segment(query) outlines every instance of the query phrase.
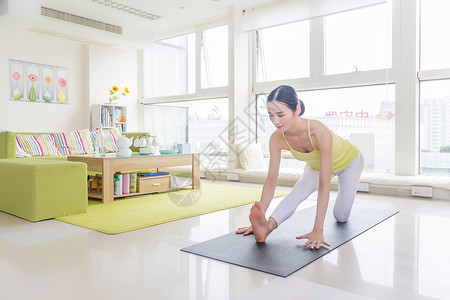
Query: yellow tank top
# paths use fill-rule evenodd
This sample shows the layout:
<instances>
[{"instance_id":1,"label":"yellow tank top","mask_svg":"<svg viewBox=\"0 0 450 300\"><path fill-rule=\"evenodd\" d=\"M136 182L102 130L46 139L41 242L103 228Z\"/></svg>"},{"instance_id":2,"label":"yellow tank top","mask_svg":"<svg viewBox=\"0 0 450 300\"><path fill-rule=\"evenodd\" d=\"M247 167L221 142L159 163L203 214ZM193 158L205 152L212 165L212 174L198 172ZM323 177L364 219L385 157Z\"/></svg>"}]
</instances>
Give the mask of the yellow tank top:
<instances>
[{"instance_id":1,"label":"yellow tank top","mask_svg":"<svg viewBox=\"0 0 450 300\"><path fill-rule=\"evenodd\" d=\"M339 172L345 169L357 156L359 152L356 146L352 144L347 140L341 137L336 135L333 131L330 130L332 134L333 138L332 153L332 172L335 173ZM308 120L308 135L311 143L314 149L313 151L306 153L297 151L290 146L285 137L283 132L283 136L290 149L290 151L297 160L304 161L311 167L314 169L320 169L320 151L316 149L314 145L310 134L310 130L309 119Z\"/></svg>"}]
</instances>

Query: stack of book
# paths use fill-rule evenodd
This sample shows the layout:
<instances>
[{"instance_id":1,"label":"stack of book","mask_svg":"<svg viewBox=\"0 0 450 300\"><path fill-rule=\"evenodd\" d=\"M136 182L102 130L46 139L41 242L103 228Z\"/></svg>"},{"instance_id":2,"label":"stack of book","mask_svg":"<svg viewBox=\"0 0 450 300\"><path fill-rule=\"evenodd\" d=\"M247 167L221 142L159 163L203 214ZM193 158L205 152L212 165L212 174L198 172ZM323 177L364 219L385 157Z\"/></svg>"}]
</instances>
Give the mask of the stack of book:
<instances>
[{"instance_id":1,"label":"stack of book","mask_svg":"<svg viewBox=\"0 0 450 300\"><path fill-rule=\"evenodd\" d=\"M118 174L114 174L114 195L120 195L125 194L136 193L137 191L137 173L116 173Z\"/></svg>"}]
</instances>

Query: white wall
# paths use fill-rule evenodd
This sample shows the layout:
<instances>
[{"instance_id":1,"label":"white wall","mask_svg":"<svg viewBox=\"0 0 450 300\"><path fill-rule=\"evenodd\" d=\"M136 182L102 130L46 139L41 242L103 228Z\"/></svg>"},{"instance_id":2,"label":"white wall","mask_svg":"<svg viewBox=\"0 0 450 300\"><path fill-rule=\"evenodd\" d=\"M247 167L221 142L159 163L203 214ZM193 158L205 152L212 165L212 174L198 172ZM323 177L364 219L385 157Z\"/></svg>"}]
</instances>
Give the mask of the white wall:
<instances>
[{"instance_id":1,"label":"white wall","mask_svg":"<svg viewBox=\"0 0 450 300\"><path fill-rule=\"evenodd\" d=\"M87 90L87 72L88 54L86 46L63 39L25 31L16 31L4 28L0 28L1 45L0 50L0 128L12 131L48 131L81 129L89 127L89 102ZM22 60L36 63L67 67L69 72L67 80L68 86L68 104L36 103L9 100L10 87L9 59Z\"/></svg>"},{"instance_id":2,"label":"white wall","mask_svg":"<svg viewBox=\"0 0 450 300\"><path fill-rule=\"evenodd\" d=\"M118 105L126 105L128 118L127 123L127 131L138 131L138 106L137 97L138 93L137 64L137 51L131 50L121 50L96 46L89 46L89 94L90 104L96 104L109 103L109 91L113 85L117 86L121 92L125 86L130 90L130 94L121 97L117 102Z\"/></svg>"},{"instance_id":3,"label":"white wall","mask_svg":"<svg viewBox=\"0 0 450 300\"><path fill-rule=\"evenodd\" d=\"M15 131L45 132L74 130L78 129L91 128L91 104L108 103L109 90L114 84L122 88L127 85L131 93L119 100L118 104L127 105L128 115L128 131L138 131L137 79L137 51L133 50L127 51L101 47L85 45L74 41L22 30L15 30L0 28L0 36L2 40L0 50L0 129ZM68 104L36 103L9 100L10 90L10 84L9 59L19 60L68 68Z\"/></svg>"}]
</instances>

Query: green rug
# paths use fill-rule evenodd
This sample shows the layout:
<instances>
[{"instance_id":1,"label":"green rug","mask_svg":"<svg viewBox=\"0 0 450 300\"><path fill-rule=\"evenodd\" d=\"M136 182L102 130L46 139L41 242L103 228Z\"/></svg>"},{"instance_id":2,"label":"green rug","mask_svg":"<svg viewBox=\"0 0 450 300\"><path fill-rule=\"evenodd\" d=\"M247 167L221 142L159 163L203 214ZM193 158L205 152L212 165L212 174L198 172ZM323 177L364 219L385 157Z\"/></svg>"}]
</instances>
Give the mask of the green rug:
<instances>
[{"instance_id":1,"label":"green rug","mask_svg":"<svg viewBox=\"0 0 450 300\"><path fill-rule=\"evenodd\" d=\"M199 190L185 189L164 193L116 199L114 202L102 204L99 200L89 200L88 207L88 211L84 213L56 218L57 220L78 226L109 234L117 234L177 220L200 215L253 203L260 200L261 188L252 188L228 185L208 184L202 184ZM276 191L275 197L285 196L287 192Z\"/></svg>"}]
</instances>

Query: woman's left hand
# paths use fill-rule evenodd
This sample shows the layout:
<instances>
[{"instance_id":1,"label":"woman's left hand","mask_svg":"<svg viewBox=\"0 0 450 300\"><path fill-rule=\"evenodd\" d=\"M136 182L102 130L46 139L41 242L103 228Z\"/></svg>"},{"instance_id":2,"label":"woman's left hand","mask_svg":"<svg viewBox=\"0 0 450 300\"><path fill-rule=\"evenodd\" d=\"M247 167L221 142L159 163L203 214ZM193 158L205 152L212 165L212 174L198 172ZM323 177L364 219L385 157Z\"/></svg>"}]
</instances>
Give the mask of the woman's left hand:
<instances>
[{"instance_id":1,"label":"woman's left hand","mask_svg":"<svg viewBox=\"0 0 450 300\"><path fill-rule=\"evenodd\" d=\"M306 247L310 244L311 249L319 249L320 245L322 244L327 246L331 246L324 239L323 232L322 230L314 229L310 233L296 237L298 239L308 239L308 241L302 246Z\"/></svg>"}]
</instances>

